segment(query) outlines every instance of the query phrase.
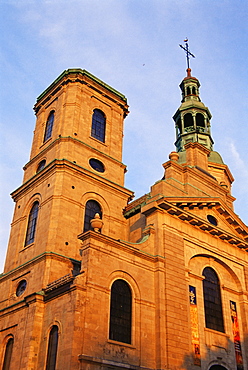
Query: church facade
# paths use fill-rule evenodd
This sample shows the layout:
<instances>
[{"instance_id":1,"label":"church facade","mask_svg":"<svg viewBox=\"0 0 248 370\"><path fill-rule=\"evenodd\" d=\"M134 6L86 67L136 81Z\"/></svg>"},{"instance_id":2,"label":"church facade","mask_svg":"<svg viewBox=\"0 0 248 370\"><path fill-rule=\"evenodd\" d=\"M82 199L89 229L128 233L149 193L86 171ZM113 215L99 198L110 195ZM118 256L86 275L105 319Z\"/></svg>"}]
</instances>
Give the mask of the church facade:
<instances>
[{"instance_id":1,"label":"church facade","mask_svg":"<svg viewBox=\"0 0 248 370\"><path fill-rule=\"evenodd\" d=\"M176 151L170 153L168 161L163 164L164 177L150 187L150 192L138 199L133 200L134 193L123 186L126 167L122 162L123 125L128 112L127 100L125 96L85 70L77 69L66 70L38 97L34 109L37 118L29 162L25 165L22 185L12 193L15 207L4 271L0 276L0 367L4 370L101 370L119 369L146 370L243 370L248 369L248 228L234 212L233 203L235 199L231 194L233 176L219 154L213 150L213 140L211 134L211 112L201 101L199 93L200 83L187 68L187 75L180 84L182 96L181 104L174 116L176 135Z\"/></svg>"}]
</instances>

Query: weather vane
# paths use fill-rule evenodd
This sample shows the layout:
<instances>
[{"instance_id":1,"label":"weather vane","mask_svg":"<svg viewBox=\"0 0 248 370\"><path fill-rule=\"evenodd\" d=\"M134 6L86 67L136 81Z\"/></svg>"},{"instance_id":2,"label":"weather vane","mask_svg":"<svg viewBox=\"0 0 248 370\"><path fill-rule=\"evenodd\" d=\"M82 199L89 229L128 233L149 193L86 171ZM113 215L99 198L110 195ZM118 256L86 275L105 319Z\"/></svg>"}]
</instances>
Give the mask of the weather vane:
<instances>
[{"instance_id":1,"label":"weather vane","mask_svg":"<svg viewBox=\"0 0 248 370\"><path fill-rule=\"evenodd\" d=\"M179 45L186 53L187 64L187 68L190 69L189 64L189 60L190 56L194 58L196 57L189 51L188 41L187 37L184 41L185 43L185 48L183 45L179 44Z\"/></svg>"}]
</instances>

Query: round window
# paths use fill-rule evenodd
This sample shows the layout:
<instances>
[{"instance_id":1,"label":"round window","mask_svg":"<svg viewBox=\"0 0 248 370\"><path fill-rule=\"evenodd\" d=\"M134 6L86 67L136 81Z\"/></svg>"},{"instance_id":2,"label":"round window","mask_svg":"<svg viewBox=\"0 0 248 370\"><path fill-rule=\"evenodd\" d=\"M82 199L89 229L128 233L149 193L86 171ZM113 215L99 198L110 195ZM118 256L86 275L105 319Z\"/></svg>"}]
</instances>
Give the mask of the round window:
<instances>
[{"instance_id":1,"label":"round window","mask_svg":"<svg viewBox=\"0 0 248 370\"><path fill-rule=\"evenodd\" d=\"M91 158L89 161L90 166L96 171L103 173L105 170L104 166L102 162L94 158Z\"/></svg>"},{"instance_id":2,"label":"round window","mask_svg":"<svg viewBox=\"0 0 248 370\"><path fill-rule=\"evenodd\" d=\"M45 166L46 164L46 160L45 159L41 161L38 165L37 169L37 173L41 171Z\"/></svg>"},{"instance_id":3,"label":"round window","mask_svg":"<svg viewBox=\"0 0 248 370\"><path fill-rule=\"evenodd\" d=\"M212 225L217 226L218 223L216 218L215 217L211 215L207 215L207 219Z\"/></svg>"},{"instance_id":4,"label":"round window","mask_svg":"<svg viewBox=\"0 0 248 370\"><path fill-rule=\"evenodd\" d=\"M27 283L27 281L25 280L21 280L18 285L16 291L16 296L18 297L22 295L26 289Z\"/></svg>"}]
</instances>

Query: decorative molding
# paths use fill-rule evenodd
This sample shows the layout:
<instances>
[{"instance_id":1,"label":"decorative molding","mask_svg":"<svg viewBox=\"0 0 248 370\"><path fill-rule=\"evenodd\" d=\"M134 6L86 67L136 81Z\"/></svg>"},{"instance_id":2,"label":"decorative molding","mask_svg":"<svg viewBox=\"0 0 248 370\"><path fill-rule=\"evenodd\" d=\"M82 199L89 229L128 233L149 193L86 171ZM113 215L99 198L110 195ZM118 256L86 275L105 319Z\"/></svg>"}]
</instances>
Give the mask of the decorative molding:
<instances>
[{"instance_id":1,"label":"decorative molding","mask_svg":"<svg viewBox=\"0 0 248 370\"><path fill-rule=\"evenodd\" d=\"M153 370L150 368L142 367L135 365L131 365L127 363L119 362L111 360L103 359L96 357L89 356L82 354L77 356L80 362L85 362L93 364L99 364L97 365L99 368L99 365L113 367L113 369L119 369L142 370ZM118 345L122 347L123 346L122 343L117 343Z\"/></svg>"},{"instance_id":2,"label":"decorative molding","mask_svg":"<svg viewBox=\"0 0 248 370\"><path fill-rule=\"evenodd\" d=\"M235 229L236 231L240 230L243 235L245 235L245 240L239 238L234 235L227 232L228 231L223 230L218 227L211 224L207 221L203 220L197 216L193 215L183 209L186 207L196 207L198 208L203 207L212 208L214 207L218 209L220 203L211 201L207 202L175 202L171 203L163 199L161 199L156 202L157 204L157 208L161 208L168 213L181 219L182 220L187 222L194 226L198 227L202 230L208 232L208 233L228 242L229 243L235 245L241 249L248 251L248 234L242 227L238 227L239 225L236 220L237 225ZM234 223L234 218L230 216L229 217L232 223Z\"/></svg>"}]
</instances>

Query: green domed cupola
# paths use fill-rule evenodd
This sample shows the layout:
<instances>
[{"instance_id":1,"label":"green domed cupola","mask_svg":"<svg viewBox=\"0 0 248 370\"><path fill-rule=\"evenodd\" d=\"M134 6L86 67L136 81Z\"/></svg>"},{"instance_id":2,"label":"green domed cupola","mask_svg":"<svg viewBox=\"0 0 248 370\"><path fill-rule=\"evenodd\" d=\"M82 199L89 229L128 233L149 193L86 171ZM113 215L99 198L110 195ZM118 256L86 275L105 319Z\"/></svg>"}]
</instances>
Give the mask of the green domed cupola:
<instances>
[{"instance_id":1,"label":"green domed cupola","mask_svg":"<svg viewBox=\"0 0 248 370\"><path fill-rule=\"evenodd\" d=\"M175 145L178 152L184 151L185 144L192 142L197 142L203 145L213 151L213 141L211 136L210 127L211 114L209 110L201 101L199 94L199 90L200 84L197 78L191 76L191 70L189 67L189 55L195 56L189 52L188 48L187 39L185 40L186 48L180 45L187 53L187 63L188 61L187 75L179 85L182 92L182 103L173 117L176 129L176 140Z\"/></svg>"},{"instance_id":2,"label":"green domed cupola","mask_svg":"<svg viewBox=\"0 0 248 370\"><path fill-rule=\"evenodd\" d=\"M191 69L187 68L187 77L184 78L180 85L182 93L182 103L173 117L176 125L176 140L175 145L178 152L184 151L185 144L192 142L198 142L213 151L213 141L211 136L210 127L211 114L208 108L200 101L199 90L200 84L197 78L191 76Z\"/></svg>"}]
</instances>

